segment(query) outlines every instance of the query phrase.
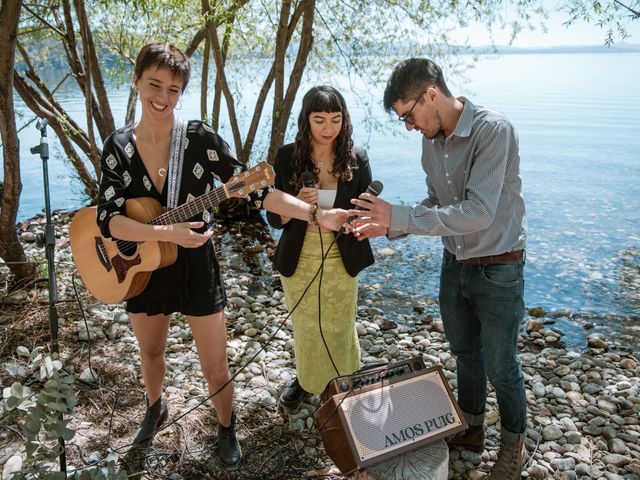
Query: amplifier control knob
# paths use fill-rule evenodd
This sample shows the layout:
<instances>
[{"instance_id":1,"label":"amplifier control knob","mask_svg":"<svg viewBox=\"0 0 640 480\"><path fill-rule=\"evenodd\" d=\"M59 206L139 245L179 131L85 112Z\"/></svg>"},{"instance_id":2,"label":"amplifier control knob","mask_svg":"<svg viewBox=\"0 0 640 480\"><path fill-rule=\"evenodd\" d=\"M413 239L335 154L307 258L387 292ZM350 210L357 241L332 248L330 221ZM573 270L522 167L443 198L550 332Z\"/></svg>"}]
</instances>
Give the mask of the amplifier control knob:
<instances>
[{"instance_id":1,"label":"amplifier control knob","mask_svg":"<svg viewBox=\"0 0 640 480\"><path fill-rule=\"evenodd\" d=\"M348 392L349 390L349 386L346 382L342 382L341 384L340 382L340 390L343 392Z\"/></svg>"}]
</instances>

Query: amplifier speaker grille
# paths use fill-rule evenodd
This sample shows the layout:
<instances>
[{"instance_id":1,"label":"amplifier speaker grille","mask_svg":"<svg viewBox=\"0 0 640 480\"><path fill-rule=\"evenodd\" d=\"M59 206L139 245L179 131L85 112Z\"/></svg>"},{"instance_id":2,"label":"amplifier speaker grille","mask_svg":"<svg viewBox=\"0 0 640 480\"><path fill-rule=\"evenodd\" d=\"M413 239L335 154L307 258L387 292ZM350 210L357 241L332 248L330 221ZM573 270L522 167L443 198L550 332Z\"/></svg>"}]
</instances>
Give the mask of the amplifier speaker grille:
<instances>
[{"instance_id":1,"label":"amplifier speaker grille","mask_svg":"<svg viewBox=\"0 0 640 480\"><path fill-rule=\"evenodd\" d=\"M403 452L454 434L465 429L466 425L440 367L434 367L429 369L413 368L388 380L343 392L323 396L323 403L316 413L316 419L327 454L342 472L346 473L374 464ZM384 372L394 369L394 364L366 373L370 376L385 378ZM342 376L337 384L354 384ZM413 358L413 365L417 365Z\"/></svg>"}]
</instances>

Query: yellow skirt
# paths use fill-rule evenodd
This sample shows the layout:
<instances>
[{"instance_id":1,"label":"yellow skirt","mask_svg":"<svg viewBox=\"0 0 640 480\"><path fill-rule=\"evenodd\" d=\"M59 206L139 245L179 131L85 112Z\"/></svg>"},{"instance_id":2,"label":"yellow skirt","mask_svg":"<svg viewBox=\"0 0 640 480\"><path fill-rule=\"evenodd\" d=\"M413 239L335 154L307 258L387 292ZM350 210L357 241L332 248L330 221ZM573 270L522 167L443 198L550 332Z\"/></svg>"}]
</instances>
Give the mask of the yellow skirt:
<instances>
[{"instance_id":1,"label":"yellow skirt","mask_svg":"<svg viewBox=\"0 0 640 480\"><path fill-rule=\"evenodd\" d=\"M292 315L293 333L297 375L301 386L308 392L321 393L329 381L336 376L350 374L357 370L360 364L360 349L355 326L358 283L357 278L350 276L345 270L338 247L334 243L324 262L324 270L317 277ZM289 310L293 309L307 286L320 267L322 257L320 235L322 235L322 248L326 252L334 237L332 232L320 233L307 231L295 274L290 277L280 276ZM318 287L320 278L322 274L321 300L320 305L321 315L319 323ZM321 338L320 323L326 346Z\"/></svg>"}]
</instances>

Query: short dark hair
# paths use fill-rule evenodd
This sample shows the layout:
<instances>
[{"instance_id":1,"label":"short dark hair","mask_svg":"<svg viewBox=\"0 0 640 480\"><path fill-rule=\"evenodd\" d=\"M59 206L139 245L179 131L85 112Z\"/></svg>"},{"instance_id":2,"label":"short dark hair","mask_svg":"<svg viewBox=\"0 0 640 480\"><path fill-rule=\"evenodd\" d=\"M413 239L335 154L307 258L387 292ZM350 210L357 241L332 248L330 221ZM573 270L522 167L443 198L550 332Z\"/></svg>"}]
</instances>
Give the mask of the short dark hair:
<instances>
[{"instance_id":1,"label":"short dark hair","mask_svg":"<svg viewBox=\"0 0 640 480\"><path fill-rule=\"evenodd\" d=\"M345 100L341 93L333 87L325 85L313 86L303 97L302 107L298 117L298 131L295 138L293 158L293 174L291 184L300 187L302 183L301 178L302 172L308 170L313 172L317 181L319 173L311 159L311 130L309 117L313 112L342 113L342 127L335 141L335 157L332 175L342 181L348 181L352 180L353 170L357 164L352 136L353 128Z\"/></svg>"},{"instance_id":2,"label":"short dark hair","mask_svg":"<svg viewBox=\"0 0 640 480\"><path fill-rule=\"evenodd\" d=\"M155 66L169 69L175 77L183 81L182 92L186 90L190 75L190 59L177 47L167 42L156 42L144 46L139 52L135 63L134 72L137 78L141 78L143 72L149 68Z\"/></svg>"},{"instance_id":3,"label":"short dark hair","mask_svg":"<svg viewBox=\"0 0 640 480\"><path fill-rule=\"evenodd\" d=\"M409 58L398 63L393 70L389 78L385 89L383 102L385 110L389 111L392 110L392 105L398 101L405 101L416 98L428 88L434 85L448 97L452 96L445 82L441 68L431 60L423 58Z\"/></svg>"}]
</instances>

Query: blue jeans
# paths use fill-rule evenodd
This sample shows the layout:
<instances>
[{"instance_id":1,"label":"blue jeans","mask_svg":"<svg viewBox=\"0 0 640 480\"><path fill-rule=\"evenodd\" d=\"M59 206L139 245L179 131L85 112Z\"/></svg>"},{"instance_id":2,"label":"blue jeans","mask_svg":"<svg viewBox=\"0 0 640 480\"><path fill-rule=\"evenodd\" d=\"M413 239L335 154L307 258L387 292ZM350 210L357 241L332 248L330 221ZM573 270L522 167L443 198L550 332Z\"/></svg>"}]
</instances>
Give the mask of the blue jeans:
<instances>
[{"instance_id":1,"label":"blue jeans","mask_svg":"<svg viewBox=\"0 0 640 480\"><path fill-rule=\"evenodd\" d=\"M457 361L458 402L469 425L479 425L483 424L487 392L487 376L495 390L500 414L502 442L510 443L524 440L526 425L526 402L523 375L517 351L517 341L524 314L524 280L523 273L524 261L516 263L492 265L465 265L456 261L454 256L445 249L442 261L439 301L446 336Z\"/></svg>"}]
</instances>

